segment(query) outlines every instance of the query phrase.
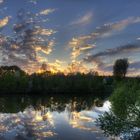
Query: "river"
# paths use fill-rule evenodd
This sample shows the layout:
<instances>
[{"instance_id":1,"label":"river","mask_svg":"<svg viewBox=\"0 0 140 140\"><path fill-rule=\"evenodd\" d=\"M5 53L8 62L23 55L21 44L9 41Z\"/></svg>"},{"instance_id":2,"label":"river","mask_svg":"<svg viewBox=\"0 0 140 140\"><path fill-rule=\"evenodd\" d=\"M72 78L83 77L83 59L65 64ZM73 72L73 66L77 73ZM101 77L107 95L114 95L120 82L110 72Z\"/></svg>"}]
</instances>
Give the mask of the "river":
<instances>
[{"instance_id":1,"label":"river","mask_svg":"<svg viewBox=\"0 0 140 140\"><path fill-rule=\"evenodd\" d=\"M57 140L108 140L104 136L101 131L96 125L95 121L98 116L104 112L109 110L110 104L107 100L103 105L99 107L95 106L95 98L88 95L80 97L78 96L71 96L73 97L63 95L55 96L42 96L44 97L36 96L26 96L8 95L6 96L1 96L0 99L0 140Z\"/></svg>"}]
</instances>

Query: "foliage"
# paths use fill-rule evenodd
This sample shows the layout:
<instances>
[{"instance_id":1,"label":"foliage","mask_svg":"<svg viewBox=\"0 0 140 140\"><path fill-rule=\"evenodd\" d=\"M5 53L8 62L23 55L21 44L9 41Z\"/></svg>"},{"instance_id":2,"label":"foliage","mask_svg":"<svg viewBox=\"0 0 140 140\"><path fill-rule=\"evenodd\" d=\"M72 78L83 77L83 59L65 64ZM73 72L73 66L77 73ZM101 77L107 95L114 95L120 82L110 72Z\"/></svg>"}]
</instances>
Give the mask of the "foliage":
<instances>
[{"instance_id":1,"label":"foliage","mask_svg":"<svg viewBox=\"0 0 140 140\"><path fill-rule=\"evenodd\" d=\"M25 92L25 90L28 85L28 78L26 73L18 67L16 66L2 66L0 69L0 89L1 93L5 93L10 92L10 93L15 92L21 92L21 93Z\"/></svg>"},{"instance_id":2,"label":"foliage","mask_svg":"<svg viewBox=\"0 0 140 140\"><path fill-rule=\"evenodd\" d=\"M137 125L138 123L140 127L140 87L139 89L140 85L140 82L137 80L128 80L128 82L127 80L125 84L124 81L123 81L119 83L114 91L114 92L111 97L110 100L112 104L112 109L115 115L116 115L121 118L133 120L137 120Z\"/></svg>"},{"instance_id":3,"label":"foliage","mask_svg":"<svg viewBox=\"0 0 140 140\"><path fill-rule=\"evenodd\" d=\"M119 137L123 140L139 140L140 136L140 130L136 128L134 122L132 122L126 119L119 118L118 116L114 115L114 113L112 112L106 112L98 118L97 121L98 126L101 128L106 136L110 136L116 138L114 137Z\"/></svg>"},{"instance_id":4,"label":"foliage","mask_svg":"<svg viewBox=\"0 0 140 140\"><path fill-rule=\"evenodd\" d=\"M103 116L102 114L97 120L97 123L100 127L103 131L104 129L104 134L107 136L117 136L123 133L129 132L133 127L133 123L131 123L127 120L123 119L120 118L113 114L115 113L111 112L105 112Z\"/></svg>"},{"instance_id":5,"label":"foliage","mask_svg":"<svg viewBox=\"0 0 140 140\"><path fill-rule=\"evenodd\" d=\"M31 75L29 75L23 72L20 68L16 69L13 70L13 67L9 66L11 67L7 69L3 69L3 67L0 68L1 69L0 78L0 89L1 93L29 93L27 94L34 93L47 94L54 93L58 93L75 94L80 92L82 94L88 93L92 94L97 97L102 98L109 96L109 95L112 91L112 84L111 80L107 80L107 82L104 82L105 77L93 75L92 73L84 74L80 73L65 75L62 73L53 74L49 71L39 74L35 73ZM112 79L110 76L108 79Z\"/></svg>"},{"instance_id":6,"label":"foliage","mask_svg":"<svg viewBox=\"0 0 140 140\"><path fill-rule=\"evenodd\" d=\"M115 88L113 93L110 98L111 104L112 105L111 112L107 113L107 112L97 120L98 124L102 130L103 130L106 135L117 136L123 135L123 137L125 140L128 138L131 140L137 139L139 136L139 132L134 130L137 128L140 128L140 88L140 83L139 79L131 79L130 81L129 77L127 80L123 80L116 85L116 88ZM124 134L127 134L125 138L124 135Z\"/></svg>"},{"instance_id":7,"label":"foliage","mask_svg":"<svg viewBox=\"0 0 140 140\"><path fill-rule=\"evenodd\" d=\"M115 77L125 77L125 75L126 75L129 64L127 59L123 58L125 59L120 59L116 60L116 61L113 67L113 73Z\"/></svg>"}]
</instances>

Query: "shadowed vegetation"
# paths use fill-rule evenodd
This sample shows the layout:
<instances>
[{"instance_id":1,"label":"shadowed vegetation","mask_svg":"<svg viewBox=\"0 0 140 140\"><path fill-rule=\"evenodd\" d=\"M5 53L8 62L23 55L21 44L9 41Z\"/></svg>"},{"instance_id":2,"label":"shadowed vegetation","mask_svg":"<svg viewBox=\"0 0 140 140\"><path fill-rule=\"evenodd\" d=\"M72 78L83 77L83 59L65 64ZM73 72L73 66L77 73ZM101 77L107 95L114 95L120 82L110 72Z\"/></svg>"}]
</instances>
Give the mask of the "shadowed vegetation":
<instances>
[{"instance_id":1,"label":"shadowed vegetation","mask_svg":"<svg viewBox=\"0 0 140 140\"><path fill-rule=\"evenodd\" d=\"M108 77L98 76L94 74L96 73L81 74L83 73L77 73L65 75L62 73L53 74L49 71L39 74L35 73L31 75L29 75L24 72L19 68L15 66L7 66L5 67L1 67L0 70L0 89L1 93L17 93L22 94L20 93L25 93L32 94L30 93L43 94L61 93L76 94L76 93L83 94L88 93L101 98L109 96L112 90L112 84L113 80L112 77Z\"/></svg>"},{"instance_id":2,"label":"shadowed vegetation","mask_svg":"<svg viewBox=\"0 0 140 140\"><path fill-rule=\"evenodd\" d=\"M113 73L115 77L120 78L124 78L127 72L127 70L129 66L128 60L124 58L125 59L120 59L116 60L116 61L113 67Z\"/></svg>"},{"instance_id":3,"label":"shadowed vegetation","mask_svg":"<svg viewBox=\"0 0 140 140\"><path fill-rule=\"evenodd\" d=\"M103 131L104 131L105 135L110 136L121 136L122 140L138 140L140 137L140 94L140 79L138 78L126 78L128 79L123 79L115 84L116 85L114 89L113 93L110 98L111 106L111 111L109 112L107 112L103 115L97 120L98 124Z\"/></svg>"}]
</instances>

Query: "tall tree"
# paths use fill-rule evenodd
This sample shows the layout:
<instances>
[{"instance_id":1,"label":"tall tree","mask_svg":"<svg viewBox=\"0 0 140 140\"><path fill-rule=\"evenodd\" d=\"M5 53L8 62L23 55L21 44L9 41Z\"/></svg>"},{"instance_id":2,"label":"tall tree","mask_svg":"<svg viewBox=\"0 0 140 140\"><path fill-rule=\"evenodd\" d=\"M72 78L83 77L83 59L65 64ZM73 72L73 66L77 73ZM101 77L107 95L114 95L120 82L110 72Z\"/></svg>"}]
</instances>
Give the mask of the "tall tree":
<instances>
[{"instance_id":1,"label":"tall tree","mask_svg":"<svg viewBox=\"0 0 140 140\"><path fill-rule=\"evenodd\" d=\"M128 59L124 58L125 59L120 59L116 60L116 61L113 67L113 73L115 77L125 77L125 76L127 72L127 68L128 70L129 64Z\"/></svg>"}]
</instances>

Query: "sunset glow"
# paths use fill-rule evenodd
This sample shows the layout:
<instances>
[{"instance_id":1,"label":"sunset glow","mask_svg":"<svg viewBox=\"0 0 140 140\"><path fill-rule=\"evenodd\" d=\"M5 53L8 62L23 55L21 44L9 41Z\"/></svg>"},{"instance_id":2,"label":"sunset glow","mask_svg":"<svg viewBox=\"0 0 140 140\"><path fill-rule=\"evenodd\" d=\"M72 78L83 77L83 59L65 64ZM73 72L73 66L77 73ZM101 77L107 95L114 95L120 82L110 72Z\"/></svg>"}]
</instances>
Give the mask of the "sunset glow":
<instances>
[{"instance_id":1,"label":"sunset glow","mask_svg":"<svg viewBox=\"0 0 140 140\"><path fill-rule=\"evenodd\" d=\"M96 71L101 75L111 75L113 65L116 59L123 58L128 58L130 65L128 72L128 75L140 75L140 62L139 58L140 48L140 26L139 4L138 0L133 1L131 0L123 1L119 0L114 2L114 1L109 0L101 2L97 0L93 1L92 0L70 1L60 0L59 2L56 0L52 1L48 0L13 0L12 2L9 0L1 0L0 5L0 65L17 65L30 74L35 72L40 73L46 71L41 69L42 64L46 64L46 70L55 73L61 72L66 74L79 72L83 73L87 73L91 71Z\"/></svg>"}]
</instances>

